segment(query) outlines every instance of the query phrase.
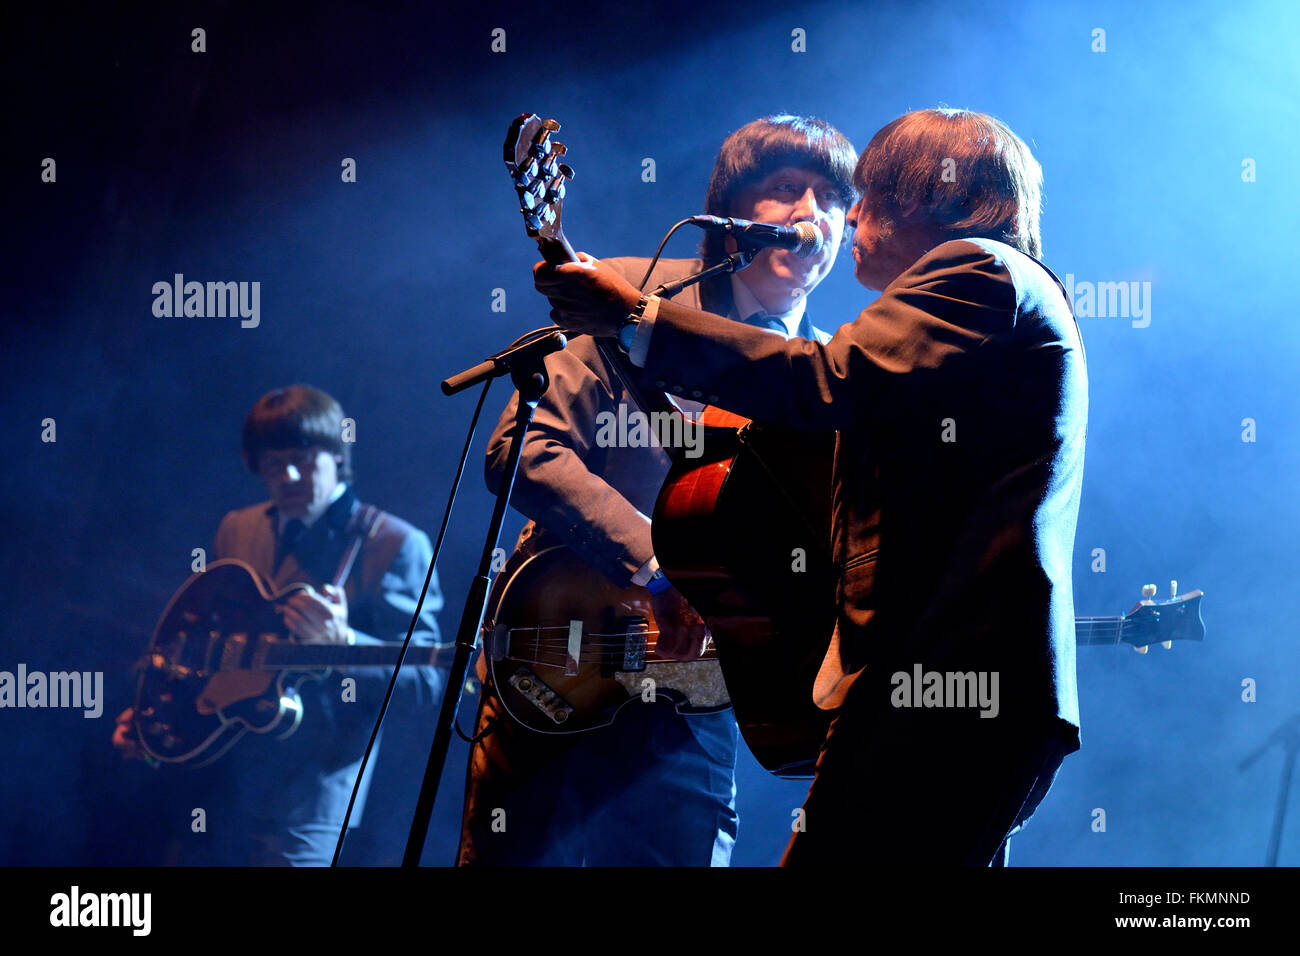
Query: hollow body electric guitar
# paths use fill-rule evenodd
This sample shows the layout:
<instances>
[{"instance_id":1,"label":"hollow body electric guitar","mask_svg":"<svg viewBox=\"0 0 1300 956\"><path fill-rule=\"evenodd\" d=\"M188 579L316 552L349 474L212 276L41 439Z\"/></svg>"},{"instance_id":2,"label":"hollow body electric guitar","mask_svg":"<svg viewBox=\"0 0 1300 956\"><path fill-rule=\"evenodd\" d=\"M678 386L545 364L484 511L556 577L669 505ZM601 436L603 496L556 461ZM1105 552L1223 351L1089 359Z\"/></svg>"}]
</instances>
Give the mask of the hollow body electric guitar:
<instances>
[{"instance_id":1,"label":"hollow body electric guitar","mask_svg":"<svg viewBox=\"0 0 1300 956\"><path fill-rule=\"evenodd\" d=\"M496 580L483 633L490 670L513 718L541 732L566 733L604 726L630 701L648 693L669 695L682 711L716 709L721 694L729 697L747 744L765 769L786 776L809 776L832 714L812 704L812 686L832 635L838 574L829 552L833 433L795 432L763 425L715 408L706 408L697 421L704 430L701 458L676 456L653 511L652 534L660 567L708 623L714 646L707 658L678 668L721 668L726 690L655 658L656 629L647 592L639 588L617 589L565 549L555 548L527 558L518 554ZM552 138L560 124L525 113L511 124L503 152L529 233L549 263L577 261L561 225L563 201L573 170L561 160L567 150ZM1078 643L1128 643L1135 646L1202 637L1198 591L1158 604L1146 601L1124 617L1079 619ZM643 411L681 414L666 394L637 388L638 377L615 346L597 338L597 347Z\"/></svg>"},{"instance_id":2,"label":"hollow body electric guitar","mask_svg":"<svg viewBox=\"0 0 1300 956\"><path fill-rule=\"evenodd\" d=\"M255 569L239 560L223 559L192 577L178 590L160 617L149 648L142 660L133 718L140 743L149 756L164 763L206 766L227 752L247 732L286 738L298 728L302 718L302 704L296 687L301 681L322 678L333 668L397 665L401 642L359 645L301 644L290 637L282 619L282 604L290 595L309 586L298 583L273 593ZM404 664L415 666L438 664L451 653L448 646L411 645Z\"/></svg>"}]
</instances>

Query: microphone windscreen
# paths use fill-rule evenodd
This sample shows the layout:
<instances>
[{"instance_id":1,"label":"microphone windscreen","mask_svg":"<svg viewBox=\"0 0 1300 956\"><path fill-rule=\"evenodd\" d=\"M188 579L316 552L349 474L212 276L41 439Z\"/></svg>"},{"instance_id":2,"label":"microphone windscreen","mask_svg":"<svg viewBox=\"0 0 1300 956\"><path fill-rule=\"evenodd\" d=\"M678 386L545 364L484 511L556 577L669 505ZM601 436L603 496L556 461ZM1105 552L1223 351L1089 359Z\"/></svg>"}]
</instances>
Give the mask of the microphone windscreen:
<instances>
[{"instance_id":1,"label":"microphone windscreen","mask_svg":"<svg viewBox=\"0 0 1300 956\"><path fill-rule=\"evenodd\" d=\"M822 248L824 239L821 230L811 222L799 221L794 227L800 238L800 245L794 250L797 257L806 258L818 254Z\"/></svg>"}]
</instances>

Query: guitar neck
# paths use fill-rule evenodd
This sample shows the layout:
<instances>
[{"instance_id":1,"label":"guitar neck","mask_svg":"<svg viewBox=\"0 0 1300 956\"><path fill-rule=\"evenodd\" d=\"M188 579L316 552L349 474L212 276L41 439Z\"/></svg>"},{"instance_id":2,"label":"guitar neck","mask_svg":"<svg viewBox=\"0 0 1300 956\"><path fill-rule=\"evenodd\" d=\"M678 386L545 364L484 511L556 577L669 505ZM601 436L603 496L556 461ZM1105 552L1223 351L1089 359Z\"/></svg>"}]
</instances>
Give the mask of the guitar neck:
<instances>
[{"instance_id":1,"label":"guitar neck","mask_svg":"<svg viewBox=\"0 0 1300 956\"><path fill-rule=\"evenodd\" d=\"M346 646L326 644L304 644L285 641L267 644L258 664L259 669L276 670L341 668L371 666L393 666L397 664L402 643L398 642ZM447 646L412 645L408 648L404 666L435 666L451 649Z\"/></svg>"},{"instance_id":2,"label":"guitar neck","mask_svg":"<svg viewBox=\"0 0 1300 956\"><path fill-rule=\"evenodd\" d=\"M652 391L648 393L642 392L637 384L635 371L620 350L607 339L593 338L597 349L611 367L637 406L647 413L661 412L680 415L680 411L662 392ZM579 261L575 251L561 231L558 236L552 238L538 237L537 242L543 258L550 264L557 265Z\"/></svg>"},{"instance_id":3,"label":"guitar neck","mask_svg":"<svg viewBox=\"0 0 1300 956\"><path fill-rule=\"evenodd\" d=\"M1076 617L1076 645L1115 645L1121 643L1121 637L1125 620L1123 616L1101 616L1097 617Z\"/></svg>"},{"instance_id":4,"label":"guitar neck","mask_svg":"<svg viewBox=\"0 0 1300 956\"><path fill-rule=\"evenodd\" d=\"M537 242L540 251L545 261L552 265L560 265L568 263L575 263L580 261L575 251L562 232L554 238L538 237Z\"/></svg>"}]
</instances>

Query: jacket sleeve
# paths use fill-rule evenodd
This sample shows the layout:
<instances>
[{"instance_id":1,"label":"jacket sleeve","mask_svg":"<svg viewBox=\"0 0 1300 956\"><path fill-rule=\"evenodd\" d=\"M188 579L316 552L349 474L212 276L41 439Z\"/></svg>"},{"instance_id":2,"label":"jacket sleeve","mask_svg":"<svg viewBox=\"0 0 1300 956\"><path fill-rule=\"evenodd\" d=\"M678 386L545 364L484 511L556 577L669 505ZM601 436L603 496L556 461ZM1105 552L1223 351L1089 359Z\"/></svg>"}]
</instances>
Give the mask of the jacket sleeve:
<instances>
[{"instance_id":1,"label":"jacket sleeve","mask_svg":"<svg viewBox=\"0 0 1300 956\"><path fill-rule=\"evenodd\" d=\"M521 452L520 465L512 496L512 506L563 540L568 546L615 583L627 587L632 576L653 554L649 519L601 476L605 450L597 445L596 437L602 415L616 415L622 389L609 383L594 369L605 371L603 359L588 336L572 339L568 348L546 358L551 384L539 403ZM502 414L488 444L485 474L489 489L495 493L503 479L518 407L517 392Z\"/></svg>"},{"instance_id":2,"label":"jacket sleeve","mask_svg":"<svg viewBox=\"0 0 1300 956\"><path fill-rule=\"evenodd\" d=\"M670 302L661 302L646 358L645 375L652 385L683 393L698 389L718 396L716 404L747 417L781 426L815 430L853 429L878 409L886 393L903 394L924 387L925 380L941 370L947 375L964 363L987 342L1008 340L1014 330L1017 294L1009 271L996 254L975 243L958 240L935 247L894 282L856 320L841 327L826 345L800 338L788 340Z\"/></svg>"},{"instance_id":3,"label":"jacket sleeve","mask_svg":"<svg viewBox=\"0 0 1300 956\"><path fill-rule=\"evenodd\" d=\"M353 625L357 644L404 641L415 611L432 555L431 541L424 532L410 527L392 561L384 571L380 582L378 595L369 602L369 613L365 631ZM406 697L405 704L414 707L437 704L441 697L442 679L436 668L412 666L408 660L399 673L397 687L414 692L415 697ZM443 598L435 569L412 638L412 645L431 645L439 641L439 629L435 615L443 606ZM360 679L387 682L390 668L357 668L351 672Z\"/></svg>"}]
</instances>

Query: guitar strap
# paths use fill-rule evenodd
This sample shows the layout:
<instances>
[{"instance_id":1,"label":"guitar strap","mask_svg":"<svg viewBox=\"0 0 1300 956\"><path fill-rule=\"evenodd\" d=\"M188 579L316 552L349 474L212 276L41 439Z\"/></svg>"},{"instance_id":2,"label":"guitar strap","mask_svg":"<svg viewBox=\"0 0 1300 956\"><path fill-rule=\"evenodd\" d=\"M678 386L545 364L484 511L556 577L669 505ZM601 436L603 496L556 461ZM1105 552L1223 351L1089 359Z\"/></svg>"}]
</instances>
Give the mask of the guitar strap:
<instances>
[{"instance_id":1,"label":"guitar strap","mask_svg":"<svg viewBox=\"0 0 1300 956\"><path fill-rule=\"evenodd\" d=\"M342 591L360 551L366 540L373 538L378 532L386 516L385 512L369 504L359 504L350 519L346 531L352 538L331 583L336 588Z\"/></svg>"}]
</instances>

